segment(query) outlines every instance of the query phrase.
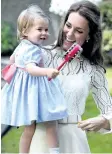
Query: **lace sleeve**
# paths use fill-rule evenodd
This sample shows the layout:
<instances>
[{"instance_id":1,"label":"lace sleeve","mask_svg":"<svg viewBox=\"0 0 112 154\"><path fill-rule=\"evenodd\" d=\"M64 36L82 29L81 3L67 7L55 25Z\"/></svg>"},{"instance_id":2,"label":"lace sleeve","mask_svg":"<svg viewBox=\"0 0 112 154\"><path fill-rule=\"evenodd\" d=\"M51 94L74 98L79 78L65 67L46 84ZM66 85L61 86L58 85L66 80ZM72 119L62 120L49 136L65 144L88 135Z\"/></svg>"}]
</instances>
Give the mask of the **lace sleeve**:
<instances>
[{"instance_id":1,"label":"lace sleeve","mask_svg":"<svg viewBox=\"0 0 112 154\"><path fill-rule=\"evenodd\" d=\"M96 69L95 67L95 72L94 70L91 78L92 92L92 94L94 99L96 103L98 108L99 108L101 113L105 118L109 120L112 119L112 99L109 93L107 80L106 80L103 69L101 67L97 67Z\"/></svg>"},{"instance_id":2,"label":"lace sleeve","mask_svg":"<svg viewBox=\"0 0 112 154\"><path fill-rule=\"evenodd\" d=\"M104 74L104 70L100 67L98 67L94 69L96 70L92 72L94 73L93 74L91 78L92 92L93 97L97 105L97 106L100 110L101 114L100 116L102 116L109 120L110 124L110 130L108 130L101 128L99 131L99 132L104 134L108 133L112 133L112 98L109 93L107 80L106 79Z\"/></svg>"}]
</instances>

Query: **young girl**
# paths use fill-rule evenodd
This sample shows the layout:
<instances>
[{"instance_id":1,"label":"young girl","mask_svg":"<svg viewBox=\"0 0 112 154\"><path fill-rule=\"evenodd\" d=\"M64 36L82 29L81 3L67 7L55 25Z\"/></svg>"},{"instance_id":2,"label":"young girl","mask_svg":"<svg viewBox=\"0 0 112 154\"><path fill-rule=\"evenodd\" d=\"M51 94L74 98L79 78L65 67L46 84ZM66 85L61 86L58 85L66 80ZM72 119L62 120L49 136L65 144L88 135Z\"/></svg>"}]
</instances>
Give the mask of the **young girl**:
<instances>
[{"instance_id":1,"label":"young girl","mask_svg":"<svg viewBox=\"0 0 112 154\"><path fill-rule=\"evenodd\" d=\"M48 37L48 27L49 21L47 17L39 7L35 5L32 5L25 10L21 13L18 19L18 27L17 31L18 33L18 37L20 40L20 44L19 44L10 58L11 63L14 63L16 67L16 71L10 83L5 85L2 91L2 116L1 120L2 124L5 124L15 126L25 126L24 131L21 137L20 142L20 150L19 148L20 153L28 153L30 145L35 129L36 123L45 122L46 130L46 134L48 142L50 153L59 153L58 140L56 128L56 120L61 119L67 117L67 113L65 101L57 78L56 77L59 73L57 69L51 68L44 68L44 63L41 45ZM56 78L50 81L49 82L47 78Z\"/></svg>"}]
</instances>

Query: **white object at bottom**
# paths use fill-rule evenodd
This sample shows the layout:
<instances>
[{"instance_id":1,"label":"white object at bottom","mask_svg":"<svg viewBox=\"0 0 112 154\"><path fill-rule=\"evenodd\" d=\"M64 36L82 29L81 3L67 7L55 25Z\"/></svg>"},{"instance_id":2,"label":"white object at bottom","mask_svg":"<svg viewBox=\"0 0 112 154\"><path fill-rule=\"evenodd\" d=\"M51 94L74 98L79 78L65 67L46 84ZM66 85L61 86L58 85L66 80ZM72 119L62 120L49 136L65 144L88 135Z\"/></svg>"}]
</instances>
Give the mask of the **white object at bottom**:
<instances>
[{"instance_id":1,"label":"white object at bottom","mask_svg":"<svg viewBox=\"0 0 112 154\"><path fill-rule=\"evenodd\" d=\"M78 128L76 124L59 124L58 127L60 128L58 128L60 148L60 153L90 153L90 151L87 139L85 132ZM32 141L30 149L30 153L49 153L49 150L46 139L46 132L45 125L41 123L42 124L37 124L36 130L34 135Z\"/></svg>"}]
</instances>

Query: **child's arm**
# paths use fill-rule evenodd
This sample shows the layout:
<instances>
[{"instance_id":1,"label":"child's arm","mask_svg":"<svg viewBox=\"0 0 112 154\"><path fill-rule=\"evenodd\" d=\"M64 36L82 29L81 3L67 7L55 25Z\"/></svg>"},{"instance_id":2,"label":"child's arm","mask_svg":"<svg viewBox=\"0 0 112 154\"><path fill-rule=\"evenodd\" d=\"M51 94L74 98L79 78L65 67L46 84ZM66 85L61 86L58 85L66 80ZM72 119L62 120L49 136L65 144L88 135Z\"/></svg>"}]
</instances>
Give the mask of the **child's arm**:
<instances>
[{"instance_id":1,"label":"child's arm","mask_svg":"<svg viewBox=\"0 0 112 154\"><path fill-rule=\"evenodd\" d=\"M10 64L16 63L15 62L15 57L13 53L10 57L10 62L9 60Z\"/></svg>"},{"instance_id":2,"label":"child's arm","mask_svg":"<svg viewBox=\"0 0 112 154\"><path fill-rule=\"evenodd\" d=\"M42 68L37 66L32 63L28 64L26 66L26 71L33 76L47 76L49 78L55 78L59 73L60 72L56 69L52 68Z\"/></svg>"}]
</instances>

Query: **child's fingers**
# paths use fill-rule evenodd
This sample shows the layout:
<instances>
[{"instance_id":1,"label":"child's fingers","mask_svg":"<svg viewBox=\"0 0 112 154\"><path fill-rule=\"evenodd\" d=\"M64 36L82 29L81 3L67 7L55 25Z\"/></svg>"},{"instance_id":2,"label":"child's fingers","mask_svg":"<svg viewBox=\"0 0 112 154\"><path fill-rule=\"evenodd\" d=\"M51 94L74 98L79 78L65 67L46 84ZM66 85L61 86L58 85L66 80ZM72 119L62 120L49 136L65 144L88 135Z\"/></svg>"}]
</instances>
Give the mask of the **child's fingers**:
<instances>
[{"instance_id":1,"label":"child's fingers","mask_svg":"<svg viewBox=\"0 0 112 154\"><path fill-rule=\"evenodd\" d=\"M59 71L57 70L54 72L59 74Z\"/></svg>"},{"instance_id":2,"label":"child's fingers","mask_svg":"<svg viewBox=\"0 0 112 154\"><path fill-rule=\"evenodd\" d=\"M54 72L52 78L55 78L59 73L60 72Z\"/></svg>"}]
</instances>

